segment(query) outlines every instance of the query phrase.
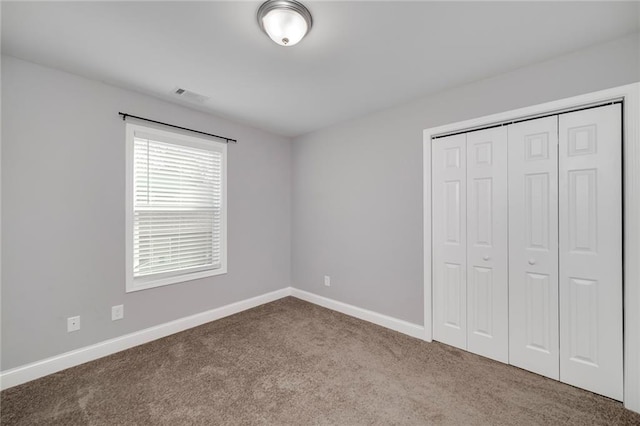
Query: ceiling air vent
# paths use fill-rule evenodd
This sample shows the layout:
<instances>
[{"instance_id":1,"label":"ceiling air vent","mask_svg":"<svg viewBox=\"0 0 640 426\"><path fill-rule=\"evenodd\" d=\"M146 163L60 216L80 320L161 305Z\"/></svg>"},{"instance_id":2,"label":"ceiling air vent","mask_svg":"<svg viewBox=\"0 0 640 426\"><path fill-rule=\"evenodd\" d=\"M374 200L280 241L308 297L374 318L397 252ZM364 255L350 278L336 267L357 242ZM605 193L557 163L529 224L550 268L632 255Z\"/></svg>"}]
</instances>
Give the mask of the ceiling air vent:
<instances>
[{"instance_id":1,"label":"ceiling air vent","mask_svg":"<svg viewBox=\"0 0 640 426\"><path fill-rule=\"evenodd\" d=\"M204 103L210 98L190 90L182 88L176 88L173 92L175 95L187 101L199 103Z\"/></svg>"}]
</instances>

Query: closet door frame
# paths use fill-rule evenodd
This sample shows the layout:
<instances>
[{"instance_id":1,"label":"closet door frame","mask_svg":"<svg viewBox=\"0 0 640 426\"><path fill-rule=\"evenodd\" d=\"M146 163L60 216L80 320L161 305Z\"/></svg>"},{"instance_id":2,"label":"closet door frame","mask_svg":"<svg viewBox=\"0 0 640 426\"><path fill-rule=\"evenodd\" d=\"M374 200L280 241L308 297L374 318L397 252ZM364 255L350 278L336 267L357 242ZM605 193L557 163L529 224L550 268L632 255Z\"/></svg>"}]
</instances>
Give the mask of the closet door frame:
<instances>
[{"instance_id":1,"label":"closet door frame","mask_svg":"<svg viewBox=\"0 0 640 426\"><path fill-rule=\"evenodd\" d=\"M640 413L640 308L640 263L636 260L640 258L640 83L627 85L482 117L427 129L423 133L423 166L424 270L424 340L429 342L433 340L432 295L432 255L431 248L432 234L431 153L432 138L449 134L469 131L528 118L560 113L591 106L595 106L614 101L623 101L623 171L622 179L624 191L623 196L623 209L624 231L623 241L624 333L624 407Z\"/></svg>"}]
</instances>

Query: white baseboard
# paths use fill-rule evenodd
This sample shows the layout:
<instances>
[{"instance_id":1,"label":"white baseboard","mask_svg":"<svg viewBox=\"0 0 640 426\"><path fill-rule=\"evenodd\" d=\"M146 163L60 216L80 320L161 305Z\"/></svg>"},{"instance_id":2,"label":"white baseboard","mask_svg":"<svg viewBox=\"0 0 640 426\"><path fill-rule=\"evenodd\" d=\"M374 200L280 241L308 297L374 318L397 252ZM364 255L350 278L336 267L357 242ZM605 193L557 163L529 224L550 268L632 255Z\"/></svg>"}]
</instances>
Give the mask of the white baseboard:
<instances>
[{"instance_id":1,"label":"white baseboard","mask_svg":"<svg viewBox=\"0 0 640 426\"><path fill-rule=\"evenodd\" d=\"M425 338L425 328L421 326L351 305L291 287L287 287L279 290L162 324L75 350L42 360L0 372L0 391L72 367L94 360L155 340L222 318L289 296L297 298L353 317L358 318L407 335L421 339Z\"/></svg>"},{"instance_id":2,"label":"white baseboard","mask_svg":"<svg viewBox=\"0 0 640 426\"><path fill-rule=\"evenodd\" d=\"M293 288L291 288L291 296L295 297L326 308L363 320L370 322L395 331L420 339L424 340L425 336L425 330L423 326L412 323L372 311L341 302L305 291Z\"/></svg>"},{"instance_id":3,"label":"white baseboard","mask_svg":"<svg viewBox=\"0 0 640 426\"><path fill-rule=\"evenodd\" d=\"M287 287L279 290L179 319L95 344L32 363L4 371L0 373L0 389L4 390L23 383L124 350L219 319L268 303L287 296L291 295L291 288Z\"/></svg>"}]
</instances>

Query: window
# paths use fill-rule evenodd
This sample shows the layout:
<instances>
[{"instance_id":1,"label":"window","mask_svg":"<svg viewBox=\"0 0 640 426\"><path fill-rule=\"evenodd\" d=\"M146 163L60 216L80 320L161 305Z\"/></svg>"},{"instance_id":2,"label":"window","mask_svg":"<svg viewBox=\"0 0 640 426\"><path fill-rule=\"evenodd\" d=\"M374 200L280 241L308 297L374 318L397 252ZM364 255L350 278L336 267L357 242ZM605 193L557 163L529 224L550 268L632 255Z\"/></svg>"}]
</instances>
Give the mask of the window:
<instances>
[{"instance_id":1,"label":"window","mask_svg":"<svg viewBox=\"0 0 640 426\"><path fill-rule=\"evenodd\" d=\"M130 123L126 123L127 164L126 237L126 264L127 270L126 291L129 292L226 273L226 144Z\"/></svg>"}]
</instances>

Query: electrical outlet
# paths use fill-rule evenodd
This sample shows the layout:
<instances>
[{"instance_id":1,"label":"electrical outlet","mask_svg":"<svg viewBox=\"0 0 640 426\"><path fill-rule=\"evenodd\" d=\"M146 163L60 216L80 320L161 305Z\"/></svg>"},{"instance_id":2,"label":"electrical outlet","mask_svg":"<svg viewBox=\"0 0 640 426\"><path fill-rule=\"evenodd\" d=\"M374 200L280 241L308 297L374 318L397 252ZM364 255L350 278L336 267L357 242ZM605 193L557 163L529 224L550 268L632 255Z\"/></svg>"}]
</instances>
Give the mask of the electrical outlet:
<instances>
[{"instance_id":1,"label":"electrical outlet","mask_svg":"<svg viewBox=\"0 0 640 426\"><path fill-rule=\"evenodd\" d=\"M124 315L124 309L123 305L117 305L112 307L112 321L123 319Z\"/></svg>"},{"instance_id":2,"label":"electrical outlet","mask_svg":"<svg viewBox=\"0 0 640 426\"><path fill-rule=\"evenodd\" d=\"M67 331L70 332L78 331L80 328L80 316L76 316L72 317L67 318Z\"/></svg>"},{"instance_id":3,"label":"electrical outlet","mask_svg":"<svg viewBox=\"0 0 640 426\"><path fill-rule=\"evenodd\" d=\"M324 277L324 285L328 287L331 286L331 280L330 276L326 275Z\"/></svg>"}]
</instances>

